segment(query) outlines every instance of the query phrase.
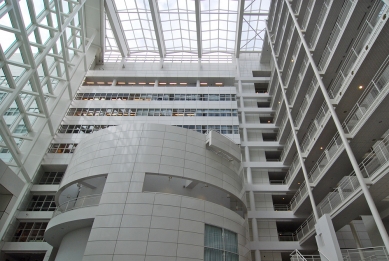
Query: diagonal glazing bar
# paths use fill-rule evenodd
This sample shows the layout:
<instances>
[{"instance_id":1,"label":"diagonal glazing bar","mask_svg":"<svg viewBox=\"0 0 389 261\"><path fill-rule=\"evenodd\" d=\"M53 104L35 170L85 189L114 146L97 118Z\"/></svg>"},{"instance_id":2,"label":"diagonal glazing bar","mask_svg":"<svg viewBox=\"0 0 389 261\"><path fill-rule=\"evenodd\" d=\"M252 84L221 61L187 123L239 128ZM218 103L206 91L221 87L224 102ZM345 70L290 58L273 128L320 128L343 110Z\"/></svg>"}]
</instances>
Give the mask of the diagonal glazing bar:
<instances>
[{"instance_id":1,"label":"diagonal glazing bar","mask_svg":"<svg viewBox=\"0 0 389 261\"><path fill-rule=\"evenodd\" d=\"M115 5L114 6L113 0L106 0L105 3L105 8L107 16L114 36L120 52L122 56L123 57L124 57L128 56L129 50L129 49L123 29L119 20Z\"/></svg>"},{"instance_id":2,"label":"diagonal glazing bar","mask_svg":"<svg viewBox=\"0 0 389 261\"><path fill-rule=\"evenodd\" d=\"M236 58L239 58L240 52L241 41L243 22L243 18L245 7L245 1L243 0L239 0L238 12L237 21L237 30L235 44L235 54Z\"/></svg>"},{"instance_id":3,"label":"diagonal glazing bar","mask_svg":"<svg viewBox=\"0 0 389 261\"><path fill-rule=\"evenodd\" d=\"M161 58L164 58L166 54L166 51L163 38L162 26L161 25L161 20L159 16L158 9L156 2L156 0L149 0L149 3L151 14L154 27L155 34L157 42L159 54Z\"/></svg>"}]
</instances>

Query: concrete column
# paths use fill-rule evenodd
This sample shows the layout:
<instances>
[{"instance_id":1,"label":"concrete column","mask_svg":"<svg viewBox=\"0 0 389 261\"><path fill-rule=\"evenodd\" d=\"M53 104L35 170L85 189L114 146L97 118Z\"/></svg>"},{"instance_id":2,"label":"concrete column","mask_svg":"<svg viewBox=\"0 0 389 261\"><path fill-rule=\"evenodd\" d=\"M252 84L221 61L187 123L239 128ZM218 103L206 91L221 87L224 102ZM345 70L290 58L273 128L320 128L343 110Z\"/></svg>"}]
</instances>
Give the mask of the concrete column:
<instances>
[{"instance_id":1,"label":"concrete column","mask_svg":"<svg viewBox=\"0 0 389 261\"><path fill-rule=\"evenodd\" d=\"M116 86L117 84L117 79L113 79L111 87L112 86Z\"/></svg>"},{"instance_id":2,"label":"concrete column","mask_svg":"<svg viewBox=\"0 0 389 261\"><path fill-rule=\"evenodd\" d=\"M154 88L158 87L159 81L160 80L155 80L154 87Z\"/></svg>"},{"instance_id":3,"label":"concrete column","mask_svg":"<svg viewBox=\"0 0 389 261\"><path fill-rule=\"evenodd\" d=\"M368 215L370 216L365 215L367 216L361 216L363 222L365 227L368 234L373 247L380 246L381 246L385 243L383 241L376 223L373 217L374 216Z\"/></svg>"},{"instance_id":4,"label":"concrete column","mask_svg":"<svg viewBox=\"0 0 389 261\"><path fill-rule=\"evenodd\" d=\"M255 250L255 261L261 261L261 254L259 250Z\"/></svg>"},{"instance_id":5,"label":"concrete column","mask_svg":"<svg viewBox=\"0 0 389 261\"><path fill-rule=\"evenodd\" d=\"M252 229L253 237L253 241L257 241L259 240L258 231L258 227L256 218L252 218Z\"/></svg>"},{"instance_id":6,"label":"concrete column","mask_svg":"<svg viewBox=\"0 0 389 261\"><path fill-rule=\"evenodd\" d=\"M196 87L200 87L200 80L196 80Z\"/></svg>"},{"instance_id":7,"label":"concrete column","mask_svg":"<svg viewBox=\"0 0 389 261\"><path fill-rule=\"evenodd\" d=\"M359 239L357 232L353 223L351 221L349 225L354 239L354 240L357 246L358 249L362 248L362 245ZM364 260L364 256L362 250L358 250L359 254L361 258L361 260Z\"/></svg>"},{"instance_id":8,"label":"concrete column","mask_svg":"<svg viewBox=\"0 0 389 261\"><path fill-rule=\"evenodd\" d=\"M320 252L321 260L343 260L342 255L336 234L332 222L331 218L328 214L324 214L321 218L317 220L315 227L316 231L316 236L315 236L318 248Z\"/></svg>"}]
</instances>

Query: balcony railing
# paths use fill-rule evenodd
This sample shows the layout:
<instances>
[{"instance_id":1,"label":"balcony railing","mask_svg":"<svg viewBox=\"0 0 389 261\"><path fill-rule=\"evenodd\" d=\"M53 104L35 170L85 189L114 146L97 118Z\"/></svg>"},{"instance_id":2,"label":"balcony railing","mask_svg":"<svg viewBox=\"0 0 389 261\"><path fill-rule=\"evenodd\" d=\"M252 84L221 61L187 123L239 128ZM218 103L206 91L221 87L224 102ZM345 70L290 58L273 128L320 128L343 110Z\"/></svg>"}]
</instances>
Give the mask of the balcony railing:
<instances>
[{"instance_id":1,"label":"balcony railing","mask_svg":"<svg viewBox=\"0 0 389 261\"><path fill-rule=\"evenodd\" d=\"M331 33L330 37L323 53L319 62L318 67L319 70L324 70L324 68L328 65L329 59L329 58L333 52L336 48L336 46L339 41L344 30L346 26L346 21L348 21L354 9L353 6L355 6L357 2L358 1L352 0L347 0L343 5L343 6L339 15L336 23Z\"/></svg>"},{"instance_id":2,"label":"balcony railing","mask_svg":"<svg viewBox=\"0 0 389 261\"><path fill-rule=\"evenodd\" d=\"M284 184L289 184L290 180L297 174L297 170L301 167L300 162L297 154L296 154L293 159L292 164L291 164L287 173L284 179Z\"/></svg>"},{"instance_id":3,"label":"balcony railing","mask_svg":"<svg viewBox=\"0 0 389 261\"><path fill-rule=\"evenodd\" d=\"M296 0L296 5L295 3L294 11L295 15L298 15L300 11L302 3L302 0Z\"/></svg>"},{"instance_id":4,"label":"balcony railing","mask_svg":"<svg viewBox=\"0 0 389 261\"><path fill-rule=\"evenodd\" d=\"M325 173L323 173L326 167L331 161L339 150L341 148L343 148L343 144L340 137L338 133L331 139L331 141L330 142L321 155L311 170L308 174L309 181L313 183L317 180L320 175Z\"/></svg>"},{"instance_id":5,"label":"balcony railing","mask_svg":"<svg viewBox=\"0 0 389 261\"><path fill-rule=\"evenodd\" d=\"M330 213L342 203L346 201L347 202L350 195L360 188L360 185L354 171L348 176L345 176L339 183L335 190L327 195L320 203L317 207L320 215L322 215L326 213ZM380 142L375 145L373 151L358 165L364 177L367 178L371 177L382 167L388 165L389 153L389 134Z\"/></svg>"},{"instance_id":6,"label":"balcony railing","mask_svg":"<svg viewBox=\"0 0 389 261\"><path fill-rule=\"evenodd\" d=\"M95 195L91 195L75 198L63 203L57 207L53 214L53 218L54 217L58 215L72 210L86 207L97 206L99 203L102 195L100 194L93 194Z\"/></svg>"},{"instance_id":7,"label":"balcony railing","mask_svg":"<svg viewBox=\"0 0 389 261\"><path fill-rule=\"evenodd\" d=\"M289 204L291 210L294 210L305 197L306 196L308 195L308 189L306 185L306 184L305 180L300 186L291 200Z\"/></svg>"},{"instance_id":8,"label":"balcony railing","mask_svg":"<svg viewBox=\"0 0 389 261\"><path fill-rule=\"evenodd\" d=\"M304 256L297 250L296 250L290 254L291 259L289 260L294 261L323 261L320 257L319 255L304 255Z\"/></svg>"},{"instance_id":9,"label":"balcony railing","mask_svg":"<svg viewBox=\"0 0 389 261\"><path fill-rule=\"evenodd\" d=\"M283 100L282 97L281 97L278 102L275 112L274 118L274 122L276 122L279 114L280 114L281 109L283 104Z\"/></svg>"},{"instance_id":10,"label":"balcony railing","mask_svg":"<svg viewBox=\"0 0 389 261\"><path fill-rule=\"evenodd\" d=\"M298 241L298 240L295 235L291 234L293 235L279 235L278 238L281 243L283 240L283 242Z\"/></svg>"},{"instance_id":11,"label":"balcony railing","mask_svg":"<svg viewBox=\"0 0 389 261\"><path fill-rule=\"evenodd\" d=\"M285 15L283 20L282 25L281 32L277 32L277 35L281 35L277 42L276 43L275 50L275 54L278 55L279 55L279 52L282 44L282 40L285 34L285 31L287 22L289 15Z\"/></svg>"},{"instance_id":12,"label":"balcony railing","mask_svg":"<svg viewBox=\"0 0 389 261\"><path fill-rule=\"evenodd\" d=\"M389 55L385 61L380 68L367 87L364 92L350 112L343 124L343 127L346 133L351 133L355 128L359 124L366 114L376 107L376 105L380 103L378 102L387 96L389 89Z\"/></svg>"},{"instance_id":13,"label":"balcony railing","mask_svg":"<svg viewBox=\"0 0 389 261\"><path fill-rule=\"evenodd\" d=\"M350 82L352 77L350 74L351 70L357 63L361 63L364 59L361 54L365 54L368 52L363 52L367 43L371 41L377 37L377 31L381 29L384 23L378 23L378 22L383 14L388 11L388 7L381 1L376 1L372 9L369 13L368 17L362 27L353 45L348 53L346 58L339 72L334 81L331 85L328 92L330 97L333 99L345 88L347 87L345 83L347 77Z\"/></svg>"},{"instance_id":14,"label":"balcony railing","mask_svg":"<svg viewBox=\"0 0 389 261\"><path fill-rule=\"evenodd\" d=\"M274 206L274 211L290 211L290 208L288 204L276 204L272 205Z\"/></svg>"},{"instance_id":15,"label":"balcony railing","mask_svg":"<svg viewBox=\"0 0 389 261\"><path fill-rule=\"evenodd\" d=\"M301 26L301 29L304 30L305 30L308 24L308 22L310 18L313 6L315 2L315 0L309 0L307 7L307 9L304 16Z\"/></svg>"},{"instance_id":16,"label":"balcony railing","mask_svg":"<svg viewBox=\"0 0 389 261\"><path fill-rule=\"evenodd\" d=\"M275 72L274 74L271 78L271 83L269 83L270 88L269 89L269 95L273 95L274 94L276 89L277 89L279 83L278 78L278 77ZM274 101L275 99L273 98L272 100Z\"/></svg>"},{"instance_id":17,"label":"balcony railing","mask_svg":"<svg viewBox=\"0 0 389 261\"><path fill-rule=\"evenodd\" d=\"M294 130L291 130L285 143L284 146L283 150L280 156L281 161L284 161L294 141L294 136L293 138L292 131Z\"/></svg>"},{"instance_id":18,"label":"balcony railing","mask_svg":"<svg viewBox=\"0 0 389 261\"><path fill-rule=\"evenodd\" d=\"M307 56L305 56L303 63L304 63L301 67L296 80L291 94L289 98L289 104L294 105L295 99L300 88L301 83L303 79L309 64L308 61ZM317 80L316 79L315 76L313 79Z\"/></svg>"},{"instance_id":19,"label":"balcony railing","mask_svg":"<svg viewBox=\"0 0 389 261\"><path fill-rule=\"evenodd\" d=\"M284 64L289 48L291 40L293 35L294 29L294 24L292 23L289 29L288 37L287 38L283 53L282 54L279 60L279 62L278 64L280 69L282 70L284 66Z\"/></svg>"},{"instance_id":20,"label":"balcony railing","mask_svg":"<svg viewBox=\"0 0 389 261\"><path fill-rule=\"evenodd\" d=\"M380 247L363 248L355 249L346 249L342 250L342 254L343 258L344 261L357 261L361 260L368 261L380 261L389 260L389 256L385 247Z\"/></svg>"},{"instance_id":21,"label":"balcony railing","mask_svg":"<svg viewBox=\"0 0 389 261\"><path fill-rule=\"evenodd\" d=\"M303 224L296 230L295 234L297 238L299 241L311 233L314 228L316 221L314 216L313 213L303 222Z\"/></svg>"},{"instance_id":22,"label":"balcony railing","mask_svg":"<svg viewBox=\"0 0 389 261\"><path fill-rule=\"evenodd\" d=\"M309 43L310 48L313 48L315 45L319 35L319 33L321 30L330 7L332 0L325 0L323 4L316 23Z\"/></svg>"},{"instance_id":23,"label":"balcony railing","mask_svg":"<svg viewBox=\"0 0 389 261\"><path fill-rule=\"evenodd\" d=\"M314 95L313 95L316 91L318 87L318 83L316 78L317 77L313 76L312 80L309 86L303 101L298 112L296 116L295 123L294 121L295 126L299 126L301 124L303 117L306 113L312 100Z\"/></svg>"},{"instance_id":24,"label":"balcony railing","mask_svg":"<svg viewBox=\"0 0 389 261\"><path fill-rule=\"evenodd\" d=\"M282 119L280 124L278 133L277 134L277 141L279 141L281 137L286 125L288 121L288 118L287 113L284 113L284 115Z\"/></svg>"},{"instance_id":25,"label":"balcony railing","mask_svg":"<svg viewBox=\"0 0 389 261\"><path fill-rule=\"evenodd\" d=\"M307 152L310 150L308 149L312 144L312 143L315 139L318 130L320 126L322 126L325 121L330 117L329 109L326 103L327 102L324 102L318 112L314 120L310 125L307 132L304 137L302 142L301 143L301 147L303 152Z\"/></svg>"}]
</instances>

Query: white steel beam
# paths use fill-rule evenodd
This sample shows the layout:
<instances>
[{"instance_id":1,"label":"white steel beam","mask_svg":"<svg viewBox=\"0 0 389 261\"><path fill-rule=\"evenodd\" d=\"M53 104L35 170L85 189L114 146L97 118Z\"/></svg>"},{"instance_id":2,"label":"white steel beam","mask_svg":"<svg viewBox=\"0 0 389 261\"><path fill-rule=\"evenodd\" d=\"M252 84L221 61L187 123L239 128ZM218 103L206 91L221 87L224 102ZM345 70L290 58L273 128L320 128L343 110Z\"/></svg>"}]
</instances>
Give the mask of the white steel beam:
<instances>
[{"instance_id":1,"label":"white steel beam","mask_svg":"<svg viewBox=\"0 0 389 261\"><path fill-rule=\"evenodd\" d=\"M149 0L149 4L155 32L158 48L159 53L161 58L164 58L166 54L166 52L162 30L161 22L160 17L158 12L158 8L156 2L156 0Z\"/></svg>"},{"instance_id":2,"label":"white steel beam","mask_svg":"<svg viewBox=\"0 0 389 261\"><path fill-rule=\"evenodd\" d=\"M197 40L198 58L201 58L202 56L202 37L201 20L201 15L200 4L200 0L195 0L195 4L196 22L196 26Z\"/></svg>"},{"instance_id":3,"label":"white steel beam","mask_svg":"<svg viewBox=\"0 0 389 261\"><path fill-rule=\"evenodd\" d=\"M236 58L239 58L241 46L241 39L243 22L244 9L245 1L243 0L239 0L238 14L237 21L237 25L235 41L235 54Z\"/></svg>"},{"instance_id":4,"label":"white steel beam","mask_svg":"<svg viewBox=\"0 0 389 261\"><path fill-rule=\"evenodd\" d=\"M123 57L127 57L129 52L129 47L122 27L120 21L116 12L116 8L113 2L113 0L106 0L105 3L105 9L110 25L120 52L122 56ZM105 35L105 30L104 33Z\"/></svg>"}]
</instances>

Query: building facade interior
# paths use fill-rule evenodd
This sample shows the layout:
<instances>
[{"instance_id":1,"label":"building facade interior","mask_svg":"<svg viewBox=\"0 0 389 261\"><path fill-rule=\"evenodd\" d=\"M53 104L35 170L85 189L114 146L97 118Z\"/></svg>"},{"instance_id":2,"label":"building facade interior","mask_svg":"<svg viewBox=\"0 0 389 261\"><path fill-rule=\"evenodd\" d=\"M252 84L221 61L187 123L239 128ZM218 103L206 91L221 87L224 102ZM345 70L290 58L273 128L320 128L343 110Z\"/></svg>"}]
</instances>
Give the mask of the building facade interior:
<instances>
[{"instance_id":1,"label":"building facade interior","mask_svg":"<svg viewBox=\"0 0 389 261\"><path fill-rule=\"evenodd\" d=\"M316 261L380 261L389 260L389 39L389 0L0 0L0 260L13 261Z\"/></svg>"}]
</instances>

